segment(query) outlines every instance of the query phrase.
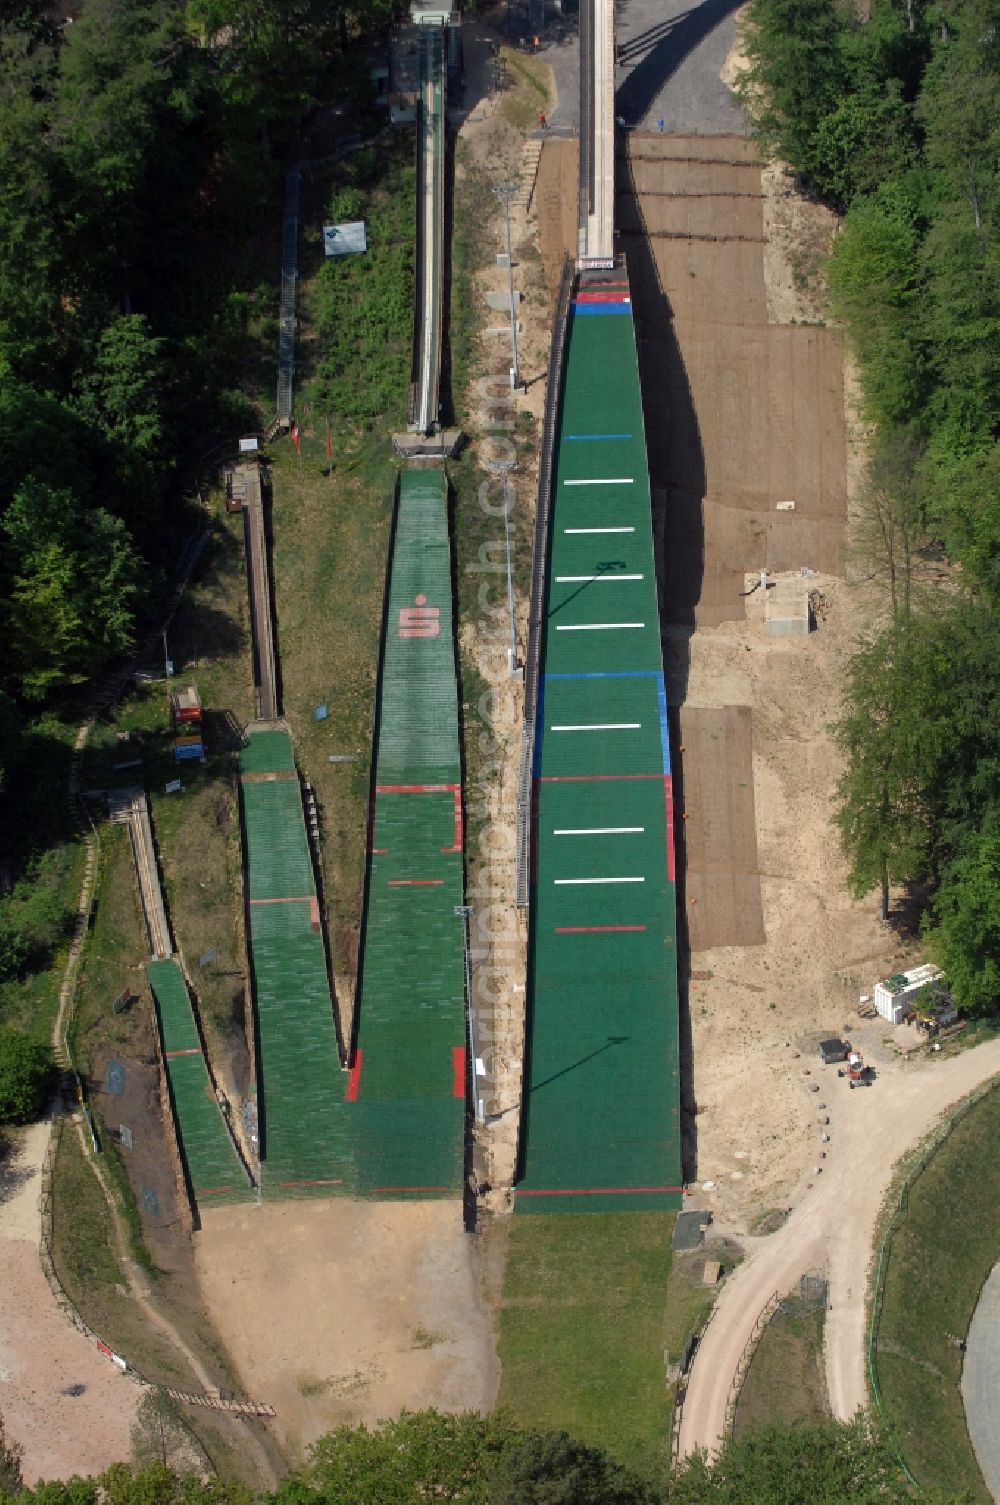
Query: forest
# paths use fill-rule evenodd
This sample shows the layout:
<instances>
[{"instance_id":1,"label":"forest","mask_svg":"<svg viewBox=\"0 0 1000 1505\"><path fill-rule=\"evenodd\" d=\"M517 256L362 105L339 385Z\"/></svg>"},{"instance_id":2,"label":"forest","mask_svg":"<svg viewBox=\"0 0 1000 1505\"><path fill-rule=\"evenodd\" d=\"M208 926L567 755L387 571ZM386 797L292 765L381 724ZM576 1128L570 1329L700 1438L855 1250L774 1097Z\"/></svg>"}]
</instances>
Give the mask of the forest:
<instances>
[{"instance_id":1,"label":"forest","mask_svg":"<svg viewBox=\"0 0 1000 1505\"><path fill-rule=\"evenodd\" d=\"M844 215L828 268L831 301L858 362L871 452L855 568L881 586L881 607L850 667L848 692L838 728L844 763L837 816L857 897L879 889L886 918L893 886L915 904L930 953L947 973L956 1001L970 1013L995 1014L1000 983L1000 420L1000 14L994 0L871 0L871 5L840 5L831 0L751 0L747 33L750 65L740 90L763 145L792 165L804 189Z\"/></svg>"},{"instance_id":2,"label":"forest","mask_svg":"<svg viewBox=\"0 0 1000 1505\"><path fill-rule=\"evenodd\" d=\"M40 1483L32 1489L20 1489L18 1453L0 1437L0 1505L215 1505L377 1505L423 1505L429 1498L469 1505L803 1505L906 1505L912 1498L890 1442L862 1422L758 1428L727 1443L712 1463L699 1456L686 1460L663 1482L641 1478L599 1448L587 1446L562 1433L518 1429L503 1413L446 1415L431 1411L408 1413L372 1428L342 1426L320 1438L309 1450L308 1460L285 1477L274 1494L249 1491L245 1485L219 1478L205 1481L170 1464L179 1428L164 1408L153 1405L133 1430L134 1465L117 1464L99 1478ZM959 1505L959 1501L934 1497L931 1505Z\"/></svg>"},{"instance_id":3,"label":"forest","mask_svg":"<svg viewBox=\"0 0 1000 1505\"><path fill-rule=\"evenodd\" d=\"M68 22L45 0L0 0L0 515L0 826L0 985L46 964L70 923L59 889L67 862L65 792L72 729L103 671L124 659L161 617L185 543L199 525L197 492L237 433L255 431L269 417L259 375L272 376L282 183L301 124L321 105L357 103L372 87L351 53L391 13L389 0L90 0Z\"/></svg>"},{"instance_id":4,"label":"forest","mask_svg":"<svg viewBox=\"0 0 1000 1505\"><path fill-rule=\"evenodd\" d=\"M218 438L255 419L234 376L251 364L245 341L249 309L267 290L245 286L247 251L278 194L290 134L330 86L330 65L349 43L348 25L376 15L381 0L361 0L351 9L317 0L130 0L90 0L73 24L55 25L41 0L7 0L0 11L0 429L6 462L1 480L3 629L8 651L1 665L3 764L16 757L18 719L57 690L90 678L133 643L136 626L152 614L169 560L191 519L179 515L198 478L200 460Z\"/></svg>"}]
</instances>

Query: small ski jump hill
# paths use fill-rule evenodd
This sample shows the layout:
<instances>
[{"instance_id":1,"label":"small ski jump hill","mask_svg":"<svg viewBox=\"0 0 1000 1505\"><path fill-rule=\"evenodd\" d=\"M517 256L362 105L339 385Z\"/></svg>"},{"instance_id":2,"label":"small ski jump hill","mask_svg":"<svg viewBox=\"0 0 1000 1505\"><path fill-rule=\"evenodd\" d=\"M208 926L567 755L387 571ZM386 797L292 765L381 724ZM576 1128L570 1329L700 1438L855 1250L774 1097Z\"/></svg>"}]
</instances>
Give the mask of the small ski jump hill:
<instances>
[{"instance_id":1,"label":"small ski jump hill","mask_svg":"<svg viewBox=\"0 0 1000 1505\"><path fill-rule=\"evenodd\" d=\"M262 1195L328 1194L349 1188L351 1177L350 1143L341 1105L342 1075L316 887L291 739L285 730L274 726L249 730L239 758L240 806L244 845L248 947L254 1008Z\"/></svg>"},{"instance_id":2,"label":"small ski jump hill","mask_svg":"<svg viewBox=\"0 0 1000 1505\"><path fill-rule=\"evenodd\" d=\"M675 882L671 770L642 405L627 272L608 260L604 266L579 272L571 303L556 436L535 732L525 1087L515 1208L520 1213L675 1210L681 1204Z\"/></svg>"},{"instance_id":3,"label":"small ski jump hill","mask_svg":"<svg viewBox=\"0 0 1000 1505\"><path fill-rule=\"evenodd\" d=\"M361 1192L382 1197L459 1196L463 1170L466 1081L464 949L460 909L464 896L462 792L446 484L441 468L407 469L400 478L380 670L359 987L347 1095Z\"/></svg>"},{"instance_id":4,"label":"small ski jump hill","mask_svg":"<svg viewBox=\"0 0 1000 1505\"><path fill-rule=\"evenodd\" d=\"M444 472L437 467L409 470L400 477L385 614L376 711L375 753L358 992L347 1073L341 1065L314 874L291 739L279 725L249 727L239 761L248 937L253 990L262 1196L359 1194L381 1198L459 1196L462 1188L466 1094L463 825L450 547Z\"/></svg>"},{"instance_id":5,"label":"small ski jump hill","mask_svg":"<svg viewBox=\"0 0 1000 1505\"><path fill-rule=\"evenodd\" d=\"M177 1159L175 1168L192 1211L197 1219L204 1208L251 1200L255 1195L252 1177L239 1151L210 1075L194 999L188 989L179 954L175 952L158 865L149 808L143 788L109 790L107 797L111 822L128 826L141 908L151 955L146 970L152 996L161 1058L161 1074L170 1108Z\"/></svg>"},{"instance_id":6,"label":"small ski jump hill","mask_svg":"<svg viewBox=\"0 0 1000 1505\"><path fill-rule=\"evenodd\" d=\"M198 1209L253 1200L254 1190L249 1176L235 1146L231 1132L224 1120L211 1081L195 1014L182 971L175 957L150 960L146 970L151 989L182 1170L189 1195Z\"/></svg>"}]
</instances>

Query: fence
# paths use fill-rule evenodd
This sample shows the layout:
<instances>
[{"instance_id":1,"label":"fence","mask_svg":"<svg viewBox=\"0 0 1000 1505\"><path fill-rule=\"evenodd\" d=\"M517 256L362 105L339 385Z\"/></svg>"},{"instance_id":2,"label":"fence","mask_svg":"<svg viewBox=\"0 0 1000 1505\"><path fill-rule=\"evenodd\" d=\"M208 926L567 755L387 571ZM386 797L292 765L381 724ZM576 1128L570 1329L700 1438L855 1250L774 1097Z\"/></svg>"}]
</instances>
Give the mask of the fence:
<instances>
[{"instance_id":1,"label":"fence","mask_svg":"<svg viewBox=\"0 0 1000 1505\"><path fill-rule=\"evenodd\" d=\"M247 1416L275 1416L274 1408L268 1404L225 1394L200 1394L159 1386L137 1366L118 1353L91 1328L63 1286L55 1265L53 1230L53 1177L55 1161L65 1126L65 1118L57 1117L53 1122L48 1146L41 1170L39 1204L41 1227L39 1251L41 1267L58 1308L71 1324L126 1375L146 1385L164 1389L171 1398L185 1403Z\"/></svg>"},{"instance_id":2,"label":"fence","mask_svg":"<svg viewBox=\"0 0 1000 1505\"><path fill-rule=\"evenodd\" d=\"M574 277L573 263L567 258L563 265L554 318L547 377L546 402L540 445L527 641L524 677L524 708L516 814L516 903L518 908L526 908L529 901L531 775L534 744L534 726L538 687L540 650L543 629L549 514L569 307Z\"/></svg>"},{"instance_id":3,"label":"fence","mask_svg":"<svg viewBox=\"0 0 1000 1505\"><path fill-rule=\"evenodd\" d=\"M733 1375L727 1399L724 1428L724 1436L729 1439L734 1435L736 1414L745 1381L755 1352L763 1333L780 1303L781 1298L778 1292L774 1292L768 1299L755 1320Z\"/></svg>"},{"instance_id":4,"label":"fence","mask_svg":"<svg viewBox=\"0 0 1000 1505\"><path fill-rule=\"evenodd\" d=\"M675 1390L671 1429L670 1454L672 1462L677 1462L679 1455L679 1439L690 1370L706 1332L714 1319L718 1309L717 1304L713 1304L686 1342L681 1364L681 1374Z\"/></svg>"},{"instance_id":5,"label":"fence","mask_svg":"<svg viewBox=\"0 0 1000 1505\"><path fill-rule=\"evenodd\" d=\"M992 1092L1000 1087L999 1076L968 1097L931 1138L905 1176L899 1191L896 1206L890 1217L880 1245L872 1291L867 1358L868 1377L876 1407L896 1450L898 1461L909 1482L920 1491L922 1487L911 1472L900 1450L885 1412L878 1380L877 1361L877 1343L884 1291L885 1269L894 1234L907 1208L911 1187L965 1116Z\"/></svg>"}]
</instances>

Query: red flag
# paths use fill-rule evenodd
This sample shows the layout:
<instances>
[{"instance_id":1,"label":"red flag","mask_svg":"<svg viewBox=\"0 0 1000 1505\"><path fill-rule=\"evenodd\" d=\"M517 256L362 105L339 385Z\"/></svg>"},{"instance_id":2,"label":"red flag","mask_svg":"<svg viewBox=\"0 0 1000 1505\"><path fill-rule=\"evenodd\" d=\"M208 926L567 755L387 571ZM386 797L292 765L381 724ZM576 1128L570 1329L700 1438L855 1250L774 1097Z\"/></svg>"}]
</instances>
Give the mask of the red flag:
<instances>
[{"instance_id":1,"label":"red flag","mask_svg":"<svg viewBox=\"0 0 1000 1505\"><path fill-rule=\"evenodd\" d=\"M333 455L332 436L330 422L329 418L326 419L325 444L327 458L332 461Z\"/></svg>"},{"instance_id":2,"label":"red flag","mask_svg":"<svg viewBox=\"0 0 1000 1505\"><path fill-rule=\"evenodd\" d=\"M301 455L301 438L298 423L293 419L290 426L290 436L300 457Z\"/></svg>"}]
</instances>

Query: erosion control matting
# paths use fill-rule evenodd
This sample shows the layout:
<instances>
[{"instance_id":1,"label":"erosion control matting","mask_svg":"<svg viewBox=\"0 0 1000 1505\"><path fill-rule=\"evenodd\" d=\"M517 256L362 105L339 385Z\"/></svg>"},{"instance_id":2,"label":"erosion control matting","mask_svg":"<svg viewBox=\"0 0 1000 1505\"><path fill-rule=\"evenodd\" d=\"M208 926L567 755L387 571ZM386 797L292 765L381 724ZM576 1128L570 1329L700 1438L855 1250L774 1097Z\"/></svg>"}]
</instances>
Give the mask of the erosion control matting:
<instances>
[{"instance_id":1,"label":"erosion control matting","mask_svg":"<svg viewBox=\"0 0 1000 1505\"><path fill-rule=\"evenodd\" d=\"M620 224L633 275L651 479L661 516L657 518L664 614L668 623L708 627L744 618L743 575L752 571L786 572L805 566L822 573L842 573L846 493L842 355L837 336L821 326L768 324L764 277L763 194L752 145L735 137L684 138L633 133L629 140L631 174L620 172Z\"/></svg>"},{"instance_id":2,"label":"erosion control matting","mask_svg":"<svg viewBox=\"0 0 1000 1505\"><path fill-rule=\"evenodd\" d=\"M152 991L180 1153L187 1182L199 1207L252 1199L254 1194L247 1173L238 1155L213 1090L184 977L175 959L149 962L146 970Z\"/></svg>"},{"instance_id":3,"label":"erosion control matting","mask_svg":"<svg viewBox=\"0 0 1000 1505\"><path fill-rule=\"evenodd\" d=\"M378 729L355 1042L346 1092L361 1191L380 1196L417 1197L458 1194L463 1170L466 1053L465 1046L463 932L457 909L463 902L462 801L451 573L445 481L440 468L405 471L400 480L377 707Z\"/></svg>"},{"instance_id":4,"label":"erosion control matting","mask_svg":"<svg viewBox=\"0 0 1000 1505\"><path fill-rule=\"evenodd\" d=\"M672 788L643 423L628 282L623 270L581 275L571 309L553 481L541 677L536 727L526 1079L516 1206L520 1212L568 1212L674 1208L680 1203L680 1176Z\"/></svg>"},{"instance_id":5,"label":"erosion control matting","mask_svg":"<svg viewBox=\"0 0 1000 1505\"><path fill-rule=\"evenodd\" d=\"M343 1083L319 911L298 780L290 738L284 730L251 731L240 755L240 807L243 832L248 918L248 946L257 1041L258 1105L262 1188L265 1195L324 1193L348 1187L352 1178L350 1146L342 1103Z\"/></svg>"},{"instance_id":6,"label":"erosion control matting","mask_svg":"<svg viewBox=\"0 0 1000 1505\"><path fill-rule=\"evenodd\" d=\"M748 706L703 709L684 706L680 712L681 741L684 747L684 827L686 870L686 908L689 946L694 953L718 946L763 945L765 938L760 882L758 871L753 781L751 712Z\"/></svg>"}]
</instances>

